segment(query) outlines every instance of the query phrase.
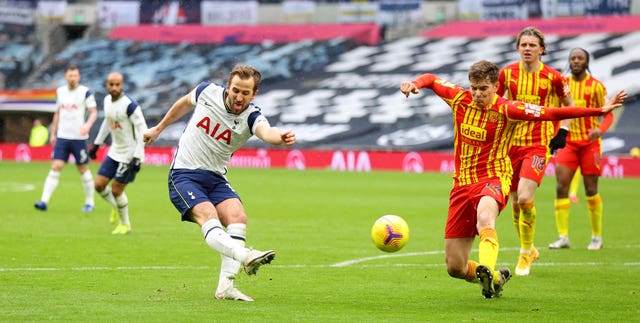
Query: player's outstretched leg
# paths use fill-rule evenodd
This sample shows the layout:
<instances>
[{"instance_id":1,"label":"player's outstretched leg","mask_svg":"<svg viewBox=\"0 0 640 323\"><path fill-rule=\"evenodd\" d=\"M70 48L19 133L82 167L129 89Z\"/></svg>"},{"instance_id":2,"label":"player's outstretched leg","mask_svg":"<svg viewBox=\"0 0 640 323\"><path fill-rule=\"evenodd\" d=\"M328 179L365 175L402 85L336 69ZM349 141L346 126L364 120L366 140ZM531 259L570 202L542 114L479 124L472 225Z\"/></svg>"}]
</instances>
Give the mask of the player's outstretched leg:
<instances>
[{"instance_id":1,"label":"player's outstretched leg","mask_svg":"<svg viewBox=\"0 0 640 323\"><path fill-rule=\"evenodd\" d=\"M250 250L249 249L246 260L244 263L244 270L247 275L255 275L257 272L260 266L271 263L271 262L275 257L275 251L271 250L266 251Z\"/></svg>"}]
</instances>

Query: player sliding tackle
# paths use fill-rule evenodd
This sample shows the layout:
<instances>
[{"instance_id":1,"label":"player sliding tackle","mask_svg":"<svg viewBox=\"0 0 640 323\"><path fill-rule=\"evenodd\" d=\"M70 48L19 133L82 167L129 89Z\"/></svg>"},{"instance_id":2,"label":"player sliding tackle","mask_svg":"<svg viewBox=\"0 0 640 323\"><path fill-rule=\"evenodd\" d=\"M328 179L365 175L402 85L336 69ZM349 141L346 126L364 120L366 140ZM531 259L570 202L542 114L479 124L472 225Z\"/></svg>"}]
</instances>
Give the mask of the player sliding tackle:
<instances>
[{"instance_id":1,"label":"player sliding tackle","mask_svg":"<svg viewBox=\"0 0 640 323\"><path fill-rule=\"evenodd\" d=\"M514 125L521 120L559 120L577 117L602 115L620 107L627 96L626 91L620 91L601 108L586 109L577 107L549 108L506 99L497 95L499 67L489 61L479 61L471 66L468 75L470 86L469 90L443 80L432 74L425 74L410 82L401 82L400 90L404 95L418 94L420 88L429 88L449 105L452 111L454 123L454 152L455 170L453 174L454 187L451 191L448 215L445 230L445 259L449 276L480 284L484 298L500 297L505 284L511 276L509 268L495 269L499 251L499 243L495 225L497 217L506 204L513 172L507 153L512 143ZM479 262L468 259L476 236L479 235Z\"/></svg>"}]
</instances>

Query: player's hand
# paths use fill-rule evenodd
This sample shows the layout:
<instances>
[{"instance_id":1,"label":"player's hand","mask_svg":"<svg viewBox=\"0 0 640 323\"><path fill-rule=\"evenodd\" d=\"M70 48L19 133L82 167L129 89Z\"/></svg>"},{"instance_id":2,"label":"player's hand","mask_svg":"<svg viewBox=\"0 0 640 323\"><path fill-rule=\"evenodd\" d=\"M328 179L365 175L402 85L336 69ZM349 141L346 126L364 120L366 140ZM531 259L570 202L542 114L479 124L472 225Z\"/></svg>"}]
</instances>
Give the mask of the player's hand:
<instances>
[{"instance_id":1,"label":"player's hand","mask_svg":"<svg viewBox=\"0 0 640 323\"><path fill-rule=\"evenodd\" d=\"M283 144L289 146L295 144L296 140L294 131L290 130L289 130L282 133L281 132L281 137Z\"/></svg>"},{"instance_id":2,"label":"player's hand","mask_svg":"<svg viewBox=\"0 0 640 323\"><path fill-rule=\"evenodd\" d=\"M569 131L563 128L560 128L557 134L551 140L548 147L550 148L550 150L551 154L555 154L556 150L562 148L566 147L566 139L568 132Z\"/></svg>"},{"instance_id":3,"label":"player's hand","mask_svg":"<svg viewBox=\"0 0 640 323\"><path fill-rule=\"evenodd\" d=\"M146 130L143 135L143 141L147 144L152 144L158 137L160 133L157 128L158 127L153 127Z\"/></svg>"},{"instance_id":4,"label":"player's hand","mask_svg":"<svg viewBox=\"0 0 640 323\"><path fill-rule=\"evenodd\" d=\"M593 128L588 130L588 140L591 141L597 140L597 139L602 137L602 131L598 128Z\"/></svg>"},{"instance_id":5,"label":"player's hand","mask_svg":"<svg viewBox=\"0 0 640 323\"><path fill-rule=\"evenodd\" d=\"M97 152L99 148L99 145L93 145L90 149L88 153L88 156L93 160L97 159Z\"/></svg>"},{"instance_id":6,"label":"player's hand","mask_svg":"<svg viewBox=\"0 0 640 323\"><path fill-rule=\"evenodd\" d=\"M88 135L90 131L90 127L86 124L84 124L80 127L79 132L79 134L82 136Z\"/></svg>"},{"instance_id":7,"label":"player's hand","mask_svg":"<svg viewBox=\"0 0 640 323\"><path fill-rule=\"evenodd\" d=\"M612 99L606 98L605 99L605 104L602 108L604 114L608 113L617 108L621 107L623 102L628 98L628 93L624 90L619 90Z\"/></svg>"},{"instance_id":8,"label":"player's hand","mask_svg":"<svg viewBox=\"0 0 640 323\"><path fill-rule=\"evenodd\" d=\"M140 169L141 163L139 158L133 157L135 158L132 158L128 165L128 169L131 170L139 171Z\"/></svg>"},{"instance_id":9,"label":"player's hand","mask_svg":"<svg viewBox=\"0 0 640 323\"><path fill-rule=\"evenodd\" d=\"M405 81L401 83L400 90L406 97L409 97L410 94L417 94L419 93L419 89L411 82L409 82Z\"/></svg>"}]
</instances>

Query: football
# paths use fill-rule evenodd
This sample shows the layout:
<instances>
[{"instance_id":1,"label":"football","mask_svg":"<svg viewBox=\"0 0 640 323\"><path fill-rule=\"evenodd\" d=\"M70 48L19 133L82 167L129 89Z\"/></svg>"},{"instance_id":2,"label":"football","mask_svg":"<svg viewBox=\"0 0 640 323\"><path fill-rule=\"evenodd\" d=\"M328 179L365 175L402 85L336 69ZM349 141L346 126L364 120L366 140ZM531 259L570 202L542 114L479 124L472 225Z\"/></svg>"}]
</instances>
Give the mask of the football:
<instances>
[{"instance_id":1,"label":"football","mask_svg":"<svg viewBox=\"0 0 640 323\"><path fill-rule=\"evenodd\" d=\"M395 252L403 248L406 244L409 238L409 229L408 225L404 219L396 215L384 215L375 221L371 229L371 237L376 247L381 250L387 252Z\"/></svg>"}]
</instances>

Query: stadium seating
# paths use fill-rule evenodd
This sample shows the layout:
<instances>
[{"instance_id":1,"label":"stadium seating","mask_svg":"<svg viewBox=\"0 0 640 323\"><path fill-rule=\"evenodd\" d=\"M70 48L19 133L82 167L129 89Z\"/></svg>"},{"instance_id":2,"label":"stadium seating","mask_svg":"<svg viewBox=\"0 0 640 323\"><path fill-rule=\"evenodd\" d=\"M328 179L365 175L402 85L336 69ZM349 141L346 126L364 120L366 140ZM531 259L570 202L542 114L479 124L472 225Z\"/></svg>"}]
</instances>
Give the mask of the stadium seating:
<instances>
[{"instance_id":1,"label":"stadium seating","mask_svg":"<svg viewBox=\"0 0 640 323\"><path fill-rule=\"evenodd\" d=\"M5 89L17 89L21 87L29 74L42 62L43 56L43 52L41 46L28 35L33 35L33 30L29 30L28 27L16 25L6 25L0 24L0 90Z\"/></svg>"},{"instance_id":2,"label":"stadium seating","mask_svg":"<svg viewBox=\"0 0 640 323\"><path fill-rule=\"evenodd\" d=\"M44 71L41 78L27 85L31 89L63 84L63 69L70 64L77 65L81 70L83 82L95 92L98 100L105 96L104 80L109 72L116 70L122 72L126 78L126 91L144 107L146 116L152 120L160 117L170 106L172 102L203 80L211 80L217 82L224 82L231 67L238 62L250 63L262 70L264 81L290 79L298 74L310 71L323 66L337 55L355 46L350 40L335 40L322 42L304 41L289 44L277 45L269 43L257 44L216 45L212 44L174 44L139 42L99 38L77 40L56 55L49 68Z\"/></svg>"},{"instance_id":3,"label":"stadium seating","mask_svg":"<svg viewBox=\"0 0 640 323\"><path fill-rule=\"evenodd\" d=\"M286 44L266 42L259 44L174 44L139 42L101 38L76 40L58 54L39 80L26 85L31 88L62 81L63 66L74 63L80 67L84 82L96 92L98 101L105 95L104 79L109 71L120 70L127 77L127 92L143 106L149 124L155 124L175 100L202 80L225 82L230 67L239 62L254 65L263 72L264 82L255 102L273 124L295 129L299 134L299 147L356 147L376 149L399 149L408 150L447 149L451 147L452 135L450 109L434 95L422 95L408 100L397 91L401 81L410 80L427 71L464 86L468 86L467 69L475 61L486 58L500 65L519 60L513 37L495 36L483 39L460 37L435 38L415 37L385 42L375 46L357 45L351 41L340 39L325 41L303 41ZM640 72L640 62L636 54L640 48L640 31L623 34L586 34L575 36L547 36L547 55L542 57L545 63L563 72L568 72L567 54L570 48L584 47L592 53L590 68L594 75L605 83L610 93L625 88L634 99L640 96L640 87L633 76ZM159 144L174 145L184 125L184 121L175 124L176 131L168 131ZM634 125L625 126L632 121L620 118L619 125L632 141L640 136ZM628 145L610 147L605 144L605 151L624 151ZM263 146L258 140L250 140L249 146ZM616 136L615 130L606 136Z\"/></svg>"}]
</instances>

